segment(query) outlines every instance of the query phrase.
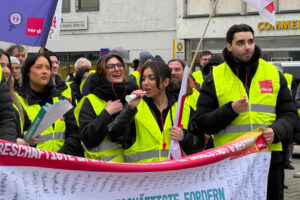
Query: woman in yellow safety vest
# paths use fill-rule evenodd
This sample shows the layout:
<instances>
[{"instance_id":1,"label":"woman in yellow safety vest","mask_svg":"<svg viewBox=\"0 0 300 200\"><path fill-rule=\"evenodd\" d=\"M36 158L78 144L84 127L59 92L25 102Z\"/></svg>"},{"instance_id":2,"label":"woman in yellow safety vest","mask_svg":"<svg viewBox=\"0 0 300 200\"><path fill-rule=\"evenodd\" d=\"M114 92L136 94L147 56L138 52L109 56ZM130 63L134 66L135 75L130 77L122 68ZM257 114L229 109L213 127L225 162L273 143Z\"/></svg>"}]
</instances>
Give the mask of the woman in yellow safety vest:
<instances>
[{"instance_id":1,"label":"woman in yellow safety vest","mask_svg":"<svg viewBox=\"0 0 300 200\"><path fill-rule=\"evenodd\" d=\"M33 54L27 57L23 66L22 77L22 84L17 96L21 104L31 123L33 122L39 111L46 103L53 104L64 98L58 94L57 90L50 79L52 65L48 56L39 53L37 54ZM53 124L43 131L37 143L36 148L72 155L81 156L84 154L80 144L79 134L79 130L76 124L73 112L73 109L72 109L60 118L56 120Z\"/></svg>"},{"instance_id":2,"label":"woman in yellow safety vest","mask_svg":"<svg viewBox=\"0 0 300 200\"><path fill-rule=\"evenodd\" d=\"M14 88L14 78L12 74L12 64L11 60L9 56L4 50L0 49L0 62L2 67L2 71L5 79L9 89L10 98L11 98L15 115L16 132L17 142L18 144L22 144L27 146L29 145L26 141L22 139L24 135L24 130L25 132L30 125L29 123L25 124L25 122L24 118L28 116L24 116L24 113L21 105L15 93ZM34 145L37 141L37 138L31 140L30 144Z\"/></svg>"},{"instance_id":3,"label":"woman in yellow safety vest","mask_svg":"<svg viewBox=\"0 0 300 200\"><path fill-rule=\"evenodd\" d=\"M75 109L75 116L80 129L80 134L84 151L85 157L100 160L118 162L124 162L122 145L109 141L107 125L111 123L123 108L125 101L125 96L133 92L137 87L135 83L127 82L128 74L126 66L122 58L116 54L109 54L102 57L96 64L96 71L90 79L89 88L90 94L82 98Z\"/></svg>"},{"instance_id":4,"label":"woman in yellow safety vest","mask_svg":"<svg viewBox=\"0 0 300 200\"><path fill-rule=\"evenodd\" d=\"M169 150L171 139L178 141L183 151L183 154L191 154L202 150L204 143L204 136L198 137L192 135L187 131L191 112L191 108L188 104L184 104L181 123L179 127L172 125L174 124L177 101L176 95L172 92L177 88L171 81L171 71L167 65L158 61L151 61L144 66L141 70L141 75L140 82L142 89L132 92L138 97L129 102L129 104L123 110L116 121L108 125L111 139L117 141L123 140L124 141L123 145L125 146L124 155L126 162L150 162L166 160L168 159ZM124 130L121 133L116 130Z\"/></svg>"}]
</instances>

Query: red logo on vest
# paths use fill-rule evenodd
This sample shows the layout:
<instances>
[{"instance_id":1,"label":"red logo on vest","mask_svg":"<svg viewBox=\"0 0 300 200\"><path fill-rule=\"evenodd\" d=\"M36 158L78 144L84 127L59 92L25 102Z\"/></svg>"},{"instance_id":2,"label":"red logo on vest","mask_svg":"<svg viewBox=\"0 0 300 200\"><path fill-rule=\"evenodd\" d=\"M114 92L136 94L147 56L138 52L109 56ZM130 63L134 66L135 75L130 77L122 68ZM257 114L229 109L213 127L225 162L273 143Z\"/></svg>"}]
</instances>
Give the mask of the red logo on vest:
<instances>
[{"instance_id":1,"label":"red logo on vest","mask_svg":"<svg viewBox=\"0 0 300 200\"><path fill-rule=\"evenodd\" d=\"M273 87L272 80L265 80L263 81L259 81L259 82L261 93L273 93Z\"/></svg>"}]
</instances>

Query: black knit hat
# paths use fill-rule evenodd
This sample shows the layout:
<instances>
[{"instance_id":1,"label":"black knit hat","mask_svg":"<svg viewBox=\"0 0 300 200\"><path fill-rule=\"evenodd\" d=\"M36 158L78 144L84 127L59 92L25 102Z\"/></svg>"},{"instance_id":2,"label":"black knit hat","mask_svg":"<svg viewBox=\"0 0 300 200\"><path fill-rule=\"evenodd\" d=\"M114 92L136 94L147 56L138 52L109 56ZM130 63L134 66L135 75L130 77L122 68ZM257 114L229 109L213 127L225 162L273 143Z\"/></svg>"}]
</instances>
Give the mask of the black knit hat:
<instances>
[{"instance_id":1,"label":"black knit hat","mask_svg":"<svg viewBox=\"0 0 300 200\"><path fill-rule=\"evenodd\" d=\"M216 55L212 55L208 62L204 67L203 69L203 73L206 75L211 71L213 66L216 66L224 62L223 58L220 56Z\"/></svg>"}]
</instances>

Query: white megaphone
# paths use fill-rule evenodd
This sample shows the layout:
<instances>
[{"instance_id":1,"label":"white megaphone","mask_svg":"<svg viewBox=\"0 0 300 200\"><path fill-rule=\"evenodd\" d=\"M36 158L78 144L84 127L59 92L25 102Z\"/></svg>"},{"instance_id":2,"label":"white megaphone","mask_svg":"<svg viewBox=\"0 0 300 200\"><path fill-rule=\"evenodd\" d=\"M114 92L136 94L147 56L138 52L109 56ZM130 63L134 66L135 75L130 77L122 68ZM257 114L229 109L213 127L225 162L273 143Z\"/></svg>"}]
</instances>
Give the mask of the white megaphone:
<instances>
[{"instance_id":1,"label":"white megaphone","mask_svg":"<svg viewBox=\"0 0 300 200\"><path fill-rule=\"evenodd\" d=\"M129 95L126 95L125 98L126 102L128 103L134 99L137 98L137 95L133 94ZM143 91L143 95L147 94L146 93L146 91Z\"/></svg>"}]
</instances>

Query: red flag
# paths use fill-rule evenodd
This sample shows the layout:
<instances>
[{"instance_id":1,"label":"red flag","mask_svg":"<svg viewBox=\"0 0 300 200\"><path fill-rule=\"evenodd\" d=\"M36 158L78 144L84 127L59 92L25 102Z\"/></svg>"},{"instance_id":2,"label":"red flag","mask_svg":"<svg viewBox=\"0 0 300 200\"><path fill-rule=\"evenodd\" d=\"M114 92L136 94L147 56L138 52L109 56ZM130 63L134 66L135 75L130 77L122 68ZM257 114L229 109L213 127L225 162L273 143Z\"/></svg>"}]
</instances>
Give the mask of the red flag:
<instances>
[{"instance_id":1,"label":"red flag","mask_svg":"<svg viewBox=\"0 0 300 200\"><path fill-rule=\"evenodd\" d=\"M259 11L260 16L266 20L271 24L274 26L276 25L275 11L274 6L273 0L243 0L246 2L257 8Z\"/></svg>"}]
</instances>

